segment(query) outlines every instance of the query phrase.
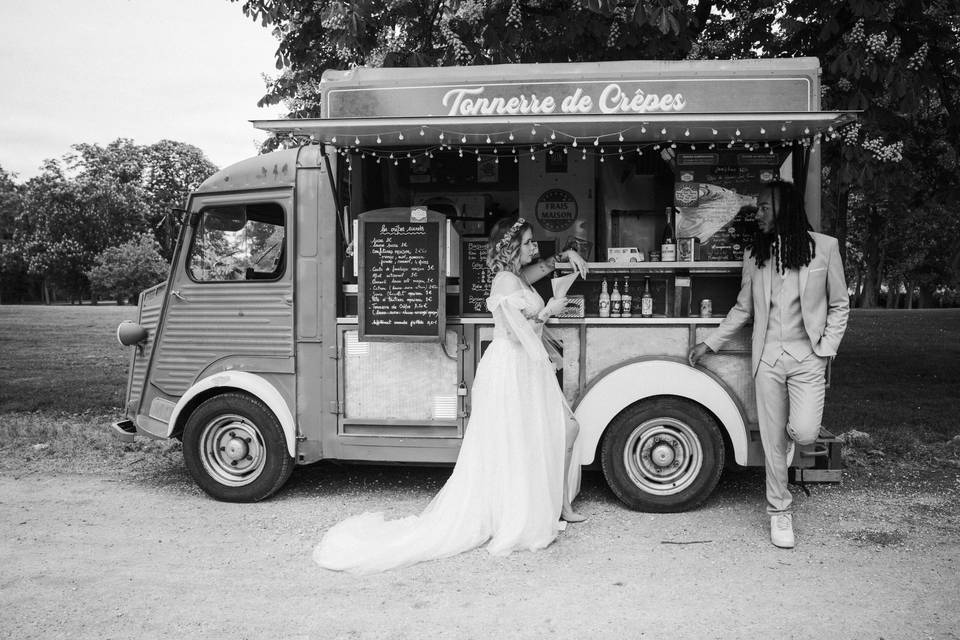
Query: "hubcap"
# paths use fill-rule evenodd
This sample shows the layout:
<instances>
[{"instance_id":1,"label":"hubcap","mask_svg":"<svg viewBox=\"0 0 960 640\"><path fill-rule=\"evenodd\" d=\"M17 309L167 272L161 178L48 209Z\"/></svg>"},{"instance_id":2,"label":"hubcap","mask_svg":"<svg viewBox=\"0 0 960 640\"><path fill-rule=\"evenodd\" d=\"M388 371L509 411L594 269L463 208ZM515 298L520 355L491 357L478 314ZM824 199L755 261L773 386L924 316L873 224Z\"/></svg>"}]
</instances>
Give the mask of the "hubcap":
<instances>
[{"instance_id":1,"label":"hubcap","mask_svg":"<svg viewBox=\"0 0 960 640\"><path fill-rule=\"evenodd\" d=\"M203 428L200 439L201 459L206 472L217 481L227 486L244 486L256 480L262 472L266 461L266 451L262 435L258 427L243 416L230 414L219 416L212 420Z\"/></svg>"},{"instance_id":2,"label":"hubcap","mask_svg":"<svg viewBox=\"0 0 960 640\"><path fill-rule=\"evenodd\" d=\"M628 437L623 452L624 466L631 480L645 492L656 495L671 495L681 492L694 482L702 468L704 455L700 440L688 424L671 417L660 417L645 422L637 426Z\"/></svg>"}]
</instances>

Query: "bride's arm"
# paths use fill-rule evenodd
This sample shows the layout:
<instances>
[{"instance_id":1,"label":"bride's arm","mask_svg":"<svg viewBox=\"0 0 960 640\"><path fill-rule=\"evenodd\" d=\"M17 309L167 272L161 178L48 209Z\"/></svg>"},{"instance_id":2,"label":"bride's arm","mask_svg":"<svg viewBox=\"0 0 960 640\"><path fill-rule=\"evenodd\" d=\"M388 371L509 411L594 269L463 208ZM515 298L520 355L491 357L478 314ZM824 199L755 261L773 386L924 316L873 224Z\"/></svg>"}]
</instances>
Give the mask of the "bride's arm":
<instances>
[{"instance_id":1,"label":"bride's arm","mask_svg":"<svg viewBox=\"0 0 960 640\"><path fill-rule=\"evenodd\" d=\"M533 283L552 273L556 268L557 262L564 261L571 262L574 270L580 273L581 277L586 277L587 273L586 261L573 249L568 249L554 255L522 268L521 272L523 276L528 282Z\"/></svg>"}]
</instances>

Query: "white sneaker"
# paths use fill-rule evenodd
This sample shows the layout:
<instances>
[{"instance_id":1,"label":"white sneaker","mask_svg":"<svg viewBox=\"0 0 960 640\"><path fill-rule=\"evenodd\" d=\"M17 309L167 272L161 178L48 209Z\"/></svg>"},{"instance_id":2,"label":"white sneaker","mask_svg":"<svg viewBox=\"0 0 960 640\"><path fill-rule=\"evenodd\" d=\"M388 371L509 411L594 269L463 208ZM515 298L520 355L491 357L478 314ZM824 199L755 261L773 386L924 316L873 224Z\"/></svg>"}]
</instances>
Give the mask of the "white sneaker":
<instances>
[{"instance_id":1,"label":"white sneaker","mask_svg":"<svg viewBox=\"0 0 960 640\"><path fill-rule=\"evenodd\" d=\"M797 448L796 443L793 439L788 438L787 446L786 451L786 458L787 468L791 467L793 464L796 451Z\"/></svg>"},{"instance_id":2,"label":"white sneaker","mask_svg":"<svg viewBox=\"0 0 960 640\"><path fill-rule=\"evenodd\" d=\"M771 541L774 546L781 548L793 548L795 545L795 539L792 524L792 514L788 513L784 513L771 516L771 530L770 528Z\"/></svg>"}]
</instances>

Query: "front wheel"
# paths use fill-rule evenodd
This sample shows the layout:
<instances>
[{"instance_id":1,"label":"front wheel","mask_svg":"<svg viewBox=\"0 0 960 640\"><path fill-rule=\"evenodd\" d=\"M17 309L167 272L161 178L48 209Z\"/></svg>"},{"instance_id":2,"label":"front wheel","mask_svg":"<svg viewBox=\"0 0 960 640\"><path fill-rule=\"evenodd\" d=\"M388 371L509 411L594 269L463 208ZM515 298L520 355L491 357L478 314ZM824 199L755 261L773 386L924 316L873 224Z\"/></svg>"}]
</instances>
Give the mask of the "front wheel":
<instances>
[{"instance_id":1,"label":"front wheel","mask_svg":"<svg viewBox=\"0 0 960 640\"><path fill-rule=\"evenodd\" d=\"M604 435L601 453L601 464L607 483L620 500L632 509L650 512L680 512L696 507L714 490L722 471L725 456L723 439L715 419L698 404L680 398L662 397L641 401L627 408L612 421Z\"/></svg>"},{"instance_id":2,"label":"front wheel","mask_svg":"<svg viewBox=\"0 0 960 640\"><path fill-rule=\"evenodd\" d=\"M258 399L242 393L227 392L208 399L200 404L190 415L183 432L183 450L186 467L199 486L212 497L226 502L255 502L265 499L279 489L289 477L294 467L294 459L288 453L284 434L279 422L271 410Z\"/></svg>"}]
</instances>

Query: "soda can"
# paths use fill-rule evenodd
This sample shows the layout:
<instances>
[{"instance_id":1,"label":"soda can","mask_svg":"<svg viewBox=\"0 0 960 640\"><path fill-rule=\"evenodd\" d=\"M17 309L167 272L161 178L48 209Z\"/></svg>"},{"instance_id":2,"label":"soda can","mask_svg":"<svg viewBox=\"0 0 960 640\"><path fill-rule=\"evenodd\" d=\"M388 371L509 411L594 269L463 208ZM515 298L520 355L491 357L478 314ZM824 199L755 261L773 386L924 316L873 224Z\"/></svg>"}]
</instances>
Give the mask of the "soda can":
<instances>
[{"instance_id":1,"label":"soda can","mask_svg":"<svg viewBox=\"0 0 960 640\"><path fill-rule=\"evenodd\" d=\"M712 299L702 299L700 306L700 315L703 317L712 317Z\"/></svg>"}]
</instances>

